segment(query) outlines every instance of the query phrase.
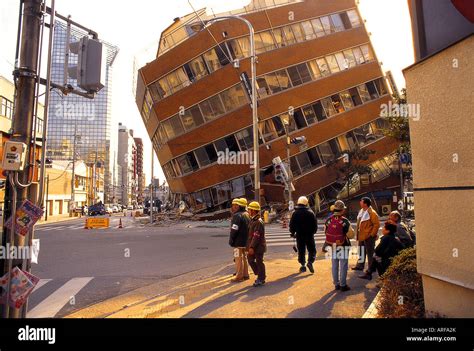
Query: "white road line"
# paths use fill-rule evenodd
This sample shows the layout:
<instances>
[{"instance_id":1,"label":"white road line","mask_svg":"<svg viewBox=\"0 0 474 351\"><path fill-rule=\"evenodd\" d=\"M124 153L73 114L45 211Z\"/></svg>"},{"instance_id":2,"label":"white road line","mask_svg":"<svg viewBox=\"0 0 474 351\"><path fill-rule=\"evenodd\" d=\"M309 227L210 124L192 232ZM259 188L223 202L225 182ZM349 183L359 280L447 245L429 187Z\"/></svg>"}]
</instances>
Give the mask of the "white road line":
<instances>
[{"instance_id":1,"label":"white road line","mask_svg":"<svg viewBox=\"0 0 474 351\"><path fill-rule=\"evenodd\" d=\"M33 293L52 280L53 279L41 279L36 286L32 292Z\"/></svg>"},{"instance_id":2,"label":"white road line","mask_svg":"<svg viewBox=\"0 0 474 351\"><path fill-rule=\"evenodd\" d=\"M27 318L54 318L57 313L68 303L70 299L74 296L88 284L94 277L86 277L84 278L74 278L70 280L60 288L50 295L38 305L27 313Z\"/></svg>"}]
</instances>

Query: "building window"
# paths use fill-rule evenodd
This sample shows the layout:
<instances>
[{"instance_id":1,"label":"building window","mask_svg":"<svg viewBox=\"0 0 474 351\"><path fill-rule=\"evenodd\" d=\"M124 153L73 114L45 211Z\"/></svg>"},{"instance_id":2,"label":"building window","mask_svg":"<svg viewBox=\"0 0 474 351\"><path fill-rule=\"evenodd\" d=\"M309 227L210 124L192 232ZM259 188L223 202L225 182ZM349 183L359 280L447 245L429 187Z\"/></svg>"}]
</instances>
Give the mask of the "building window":
<instances>
[{"instance_id":1,"label":"building window","mask_svg":"<svg viewBox=\"0 0 474 351\"><path fill-rule=\"evenodd\" d=\"M352 99L351 95L347 89L346 91L344 91L339 94L343 103L343 104L346 109L350 109L354 107L354 103Z\"/></svg>"},{"instance_id":2,"label":"building window","mask_svg":"<svg viewBox=\"0 0 474 351\"><path fill-rule=\"evenodd\" d=\"M329 141L322 144L318 146L319 152L322 158L324 163L327 163L331 161L335 158L338 158L341 154L340 148L336 139L333 139Z\"/></svg>"},{"instance_id":3,"label":"building window","mask_svg":"<svg viewBox=\"0 0 474 351\"><path fill-rule=\"evenodd\" d=\"M354 54L355 59L357 63L357 64L361 64L365 63L365 59L363 54L360 48L358 47L356 47L352 49L352 50Z\"/></svg>"},{"instance_id":4,"label":"building window","mask_svg":"<svg viewBox=\"0 0 474 351\"><path fill-rule=\"evenodd\" d=\"M357 64L353 51L350 49L346 50L344 50L343 53L349 68L355 67Z\"/></svg>"},{"instance_id":5,"label":"building window","mask_svg":"<svg viewBox=\"0 0 474 351\"><path fill-rule=\"evenodd\" d=\"M288 73L291 80L293 86L297 86L307 82L311 81L312 79L310 72L306 64L307 63L305 63L294 66L288 68Z\"/></svg>"},{"instance_id":6,"label":"building window","mask_svg":"<svg viewBox=\"0 0 474 351\"><path fill-rule=\"evenodd\" d=\"M298 109L294 111L293 120L294 118L296 126L299 130L300 129L307 127L307 124L304 116L301 110L299 109Z\"/></svg>"},{"instance_id":7,"label":"building window","mask_svg":"<svg viewBox=\"0 0 474 351\"><path fill-rule=\"evenodd\" d=\"M221 139L214 142L215 147L218 152L226 152L227 149L231 152L236 152L240 151L239 146L234 135L232 135Z\"/></svg>"},{"instance_id":8,"label":"building window","mask_svg":"<svg viewBox=\"0 0 474 351\"><path fill-rule=\"evenodd\" d=\"M199 168L199 166L193 152L191 152L179 157L178 156L177 160L183 175L184 175L194 172L192 171L197 171Z\"/></svg>"},{"instance_id":9,"label":"building window","mask_svg":"<svg viewBox=\"0 0 474 351\"><path fill-rule=\"evenodd\" d=\"M311 20L311 22L313 26L315 33L317 37L321 37L325 35L324 28L322 24L320 18Z\"/></svg>"},{"instance_id":10,"label":"building window","mask_svg":"<svg viewBox=\"0 0 474 351\"><path fill-rule=\"evenodd\" d=\"M329 69L328 65L325 59L324 58L320 58L316 60L316 62L317 64L320 72L323 77L330 75L331 73Z\"/></svg>"},{"instance_id":11,"label":"building window","mask_svg":"<svg viewBox=\"0 0 474 351\"><path fill-rule=\"evenodd\" d=\"M247 96L241 84L235 86L228 89L221 93L221 97L225 107L226 111L232 111L242 106L247 103L248 103Z\"/></svg>"},{"instance_id":12,"label":"building window","mask_svg":"<svg viewBox=\"0 0 474 351\"><path fill-rule=\"evenodd\" d=\"M330 34L334 32L334 27L332 26L330 18L327 16L325 16L320 18L324 31L326 34Z\"/></svg>"},{"instance_id":13,"label":"building window","mask_svg":"<svg viewBox=\"0 0 474 351\"><path fill-rule=\"evenodd\" d=\"M260 132L265 141L268 142L277 138L278 136L278 132L274 123L272 117L272 119L266 120L262 123L259 126Z\"/></svg>"},{"instance_id":14,"label":"building window","mask_svg":"<svg viewBox=\"0 0 474 351\"><path fill-rule=\"evenodd\" d=\"M373 81L375 85L380 96L386 95L387 94L387 90L385 85L384 80L383 78L379 78Z\"/></svg>"},{"instance_id":15,"label":"building window","mask_svg":"<svg viewBox=\"0 0 474 351\"><path fill-rule=\"evenodd\" d=\"M265 32L255 34L255 46L256 52L257 54L275 49L275 44L272 36L270 32L267 31Z\"/></svg>"},{"instance_id":16,"label":"building window","mask_svg":"<svg viewBox=\"0 0 474 351\"><path fill-rule=\"evenodd\" d=\"M293 30L294 36L297 42L301 42L306 40L306 35L302 28L301 23L296 23L291 26L292 30Z\"/></svg>"},{"instance_id":17,"label":"building window","mask_svg":"<svg viewBox=\"0 0 474 351\"><path fill-rule=\"evenodd\" d=\"M184 68L187 74L190 81L193 82L202 78L209 74L207 70L206 65L202 57L200 56L195 59L184 65Z\"/></svg>"},{"instance_id":18,"label":"building window","mask_svg":"<svg viewBox=\"0 0 474 351\"><path fill-rule=\"evenodd\" d=\"M290 158L290 162L291 172L292 172L294 177L296 177L302 174L302 172L296 159L296 157L292 157Z\"/></svg>"},{"instance_id":19,"label":"building window","mask_svg":"<svg viewBox=\"0 0 474 351\"><path fill-rule=\"evenodd\" d=\"M357 88L350 88L348 91L355 106L361 105L363 103L360 96Z\"/></svg>"},{"instance_id":20,"label":"building window","mask_svg":"<svg viewBox=\"0 0 474 351\"><path fill-rule=\"evenodd\" d=\"M248 128L235 134L237 140L241 150L244 151L251 149L253 146L253 132L251 128Z\"/></svg>"},{"instance_id":21,"label":"building window","mask_svg":"<svg viewBox=\"0 0 474 351\"><path fill-rule=\"evenodd\" d=\"M325 110L324 109L322 104L321 101L319 101L314 104L313 103L313 108L316 114L318 121L320 121L320 122L328 118ZM333 105L331 104L330 104L331 106Z\"/></svg>"},{"instance_id":22,"label":"building window","mask_svg":"<svg viewBox=\"0 0 474 351\"><path fill-rule=\"evenodd\" d=\"M304 173L312 168L312 165L307 153L305 152L302 153L295 156L297 157L295 157L299 165L299 167L301 171L301 173Z\"/></svg>"},{"instance_id":23,"label":"building window","mask_svg":"<svg viewBox=\"0 0 474 351\"><path fill-rule=\"evenodd\" d=\"M209 72L213 73L214 72L222 67L220 63L219 58L217 54L215 49L212 49L203 54L206 63L209 70Z\"/></svg>"},{"instance_id":24,"label":"building window","mask_svg":"<svg viewBox=\"0 0 474 351\"><path fill-rule=\"evenodd\" d=\"M378 92L375 85L373 81L370 81L365 84L370 95L371 99L377 99L379 96Z\"/></svg>"},{"instance_id":25,"label":"building window","mask_svg":"<svg viewBox=\"0 0 474 351\"><path fill-rule=\"evenodd\" d=\"M360 147L362 147L369 143L373 139L372 132L369 124L362 126L353 130L353 132L355 136Z\"/></svg>"},{"instance_id":26,"label":"building window","mask_svg":"<svg viewBox=\"0 0 474 351\"><path fill-rule=\"evenodd\" d=\"M219 95L216 95L200 103L199 105L201 109L203 115L206 121L208 122L212 120L225 113L225 109Z\"/></svg>"},{"instance_id":27,"label":"building window","mask_svg":"<svg viewBox=\"0 0 474 351\"><path fill-rule=\"evenodd\" d=\"M305 118L308 125L309 125L313 124L317 122L317 118L312 106L306 106L302 108L302 112Z\"/></svg>"},{"instance_id":28,"label":"building window","mask_svg":"<svg viewBox=\"0 0 474 351\"><path fill-rule=\"evenodd\" d=\"M178 116L174 116L169 119L163 122L163 126L169 139L172 139L184 133L184 129Z\"/></svg>"},{"instance_id":29,"label":"building window","mask_svg":"<svg viewBox=\"0 0 474 351\"><path fill-rule=\"evenodd\" d=\"M233 52L234 58L239 59L243 59L250 56L250 43L248 37L242 37L244 38L239 38L229 41L230 50Z\"/></svg>"},{"instance_id":30,"label":"building window","mask_svg":"<svg viewBox=\"0 0 474 351\"><path fill-rule=\"evenodd\" d=\"M357 87L359 92L359 94L363 103L368 102L372 99L371 98L366 85L364 84L362 84Z\"/></svg>"},{"instance_id":31,"label":"building window","mask_svg":"<svg viewBox=\"0 0 474 351\"><path fill-rule=\"evenodd\" d=\"M342 12L341 14L340 12L340 17L343 24L344 29L346 29L347 30L352 28L352 24L348 15L346 12Z\"/></svg>"},{"instance_id":32,"label":"building window","mask_svg":"<svg viewBox=\"0 0 474 351\"><path fill-rule=\"evenodd\" d=\"M301 22L301 26L304 33L304 36L305 40L310 40L315 38L316 36L315 31L314 33L313 27L310 21L303 21L305 22Z\"/></svg>"},{"instance_id":33,"label":"building window","mask_svg":"<svg viewBox=\"0 0 474 351\"><path fill-rule=\"evenodd\" d=\"M338 53L337 53L334 55L336 59L338 65L340 69L341 70L345 70L349 68L349 61L347 60L342 52Z\"/></svg>"},{"instance_id":34,"label":"building window","mask_svg":"<svg viewBox=\"0 0 474 351\"><path fill-rule=\"evenodd\" d=\"M322 165L321 158L318 153L317 148L313 148L309 150L308 149L307 153L311 163L313 167L318 167Z\"/></svg>"},{"instance_id":35,"label":"building window","mask_svg":"<svg viewBox=\"0 0 474 351\"><path fill-rule=\"evenodd\" d=\"M337 113L334 107L333 102L330 98L323 98L325 99L321 99L321 103L323 106L327 116L330 117L331 117Z\"/></svg>"},{"instance_id":36,"label":"building window","mask_svg":"<svg viewBox=\"0 0 474 351\"><path fill-rule=\"evenodd\" d=\"M339 14L334 14L330 16L332 22L334 26L334 30L337 32L345 30L343 22Z\"/></svg>"},{"instance_id":37,"label":"building window","mask_svg":"<svg viewBox=\"0 0 474 351\"><path fill-rule=\"evenodd\" d=\"M339 94L335 94L331 96L332 103L336 112L337 113L341 113L345 111L340 97Z\"/></svg>"},{"instance_id":38,"label":"building window","mask_svg":"<svg viewBox=\"0 0 474 351\"><path fill-rule=\"evenodd\" d=\"M181 116L181 117L183 125L187 132L203 124L204 123L204 119L200 110L198 106L194 106L184 111L186 112Z\"/></svg>"},{"instance_id":39,"label":"building window","mask_svg":"<svg viewBox=\"0 0 474 351\"><path fill-rule=\"evenodd\" d=\"M203 167L211 164L217 162L218 157L217 156L216 150L214 146L214 144L209 144L194 151L197 159L200 165L200 167Z\"/></svg>"},{"instance_id":40,"label":"building window","mask_svg":"<svg viewBox=\"0 0 474 351\"><path fill-rule=\"evenodd\" d=\"M349 18L352 25L352 27L356 27L360 25L360 20L356 10L350 10L346 12Z\"/></svg>"},{"instance_id":41,"label":"building window","mask_svg":"<svg viewBox=\"0 0 474 351\"><path fill-rule=\"evenodd\" d=\"M340 71L340 69L338 65L337 61L334 55L328 55L327 57L326 55L326 60L330 69L331 73L336 73Z\"/></svg>"},{"instance_id":42,"label":"building window","mask_svg":"<svg viewBox=\"0 0 474 351\"><path fill-rule=\"evenodd\" d=\"M5 117L9 119L12 119L13 117L13 102L6 98L2 96L0 96L1 103L0 108L0 115Z\"/></svg>"},{"instance_id":43,"label":"building window","mask_svg":"<svg viewBox=\"0 0 474 351\"><path fill-rule=\"evenodd\" d=\"M319 79L321 76L321 74L317 64L316 60L315 60L308 62L308 67L313 79L314 80Z\"/></svg>"},{"instance_id":44,"label":"building window","mask_svg":"<svg viewBox=\"0 0 474 351\"><path fill-rule=\"evenodd\" d=\"M362 45L360 48L364 57L365 61L372 61L374 58L372 51L370 48L370 46L366 44L367 45Z\"/></svg>"}]
</instances>

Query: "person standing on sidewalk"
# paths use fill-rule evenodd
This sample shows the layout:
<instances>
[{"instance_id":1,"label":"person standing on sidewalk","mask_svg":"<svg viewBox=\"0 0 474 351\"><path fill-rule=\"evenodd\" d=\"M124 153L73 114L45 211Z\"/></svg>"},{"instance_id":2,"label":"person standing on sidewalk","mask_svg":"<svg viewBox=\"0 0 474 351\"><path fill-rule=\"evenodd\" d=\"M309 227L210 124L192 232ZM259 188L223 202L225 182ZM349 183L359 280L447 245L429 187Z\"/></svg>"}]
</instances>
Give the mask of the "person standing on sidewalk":
<instances>
[{"instance_id":1,"label":"person standing on sidewalk","mask_svg":"<svg viewBox=\"0 0 474 351\"><path fill-rule=\"evenodd\" d=\"M349 286L348 286L346 281L347 277L349 256L351 243L347 236L347 234L351 227L349 220L343 216L346 207L343 201L337 200L334 206L334 212L332 216L326 220L325 227L326 239L326 243L332 247L331 255L332 265L332 274L335 290L339 290L343 292L351 290Z\"/></svg>"},{"instance_id":2,"label":"person standing on sidewalk","mask_svg":"<svg viewBox=\"0 0 474 351\"><path fill-rule=\"evenodd\" d=\"M314 274L314 269L313 264L316 258L316 246L314 236L317 231L317 220L315 214L309 207L309 202L307 197L301 196L298 200L295 210L291 218L289 228L292 238L296 237L298 253L298 261L301 265L300 269L300 273L306 272L306 249L308 252L308 262L307 266L310 272Z\"/></svg>"},{"instance_id":3,"label":"person standing on sidewalk","mask_svg":"<svg viewBox=\"0 0 474 351\"><path fill-rule=\"evenodd\" d=\"M404 249L404 245L403 244L396 235L397 231L397 226L391 222L386 222L382 231L383 236L382 237L379 244L375 249L374 259L368 269L364 275L359 276L359 278L364 279L371 280L373 272L378 272L378 276L382 276L390 266L392 258L398 255L400 251Z\"/></svg>"},{"instance_id":4,"label":"person standing on sidewalk","mask_svg":"<svg viewBox=\"0 0 474 351\"><path fill-rule=\"evenodd\" d=\"M230 281L237 283L249 279L248 265L247 263L246 250L249 228L250 217L246 209L247 205L247 200L242 198L233 200L232 205L232 213L233 213L230 232L229 245L234 248L234 260L236 268L235 278Z\"/></svg>"},{"instance_id":5,"label":"person standing on sidewalk","mask_svg":"<svg viewBox=\"0 0 474 351\"><path fill-rule=\"evenodd\" d=\"M264 261L264 255L266 251L265 229L264 222L261 218L260 215L261 208L259 202L251 202L248 207L249 214L251 218L250 223L247 247L248 251L248 261L255 275L258 277L253 285L256 287L264 285L266 278L266 271Z\"/></svg>"},{"instance_id":6,"label":"person standing on sidewalk","mask_svg":"<svg viewBox=\"0 0 474 351\"><path fill-rule=\"evenodd\" d=\"M356 270L363 271L367 259L369 268L372 264L375 246L377 239L380 223L379 217L375 210L372 208L370 199L366 197L363 197L360 202L361 209L358 215L356 233L359 244L359 260L356 266L351 269Z\"/></svg>"}]
</instances>

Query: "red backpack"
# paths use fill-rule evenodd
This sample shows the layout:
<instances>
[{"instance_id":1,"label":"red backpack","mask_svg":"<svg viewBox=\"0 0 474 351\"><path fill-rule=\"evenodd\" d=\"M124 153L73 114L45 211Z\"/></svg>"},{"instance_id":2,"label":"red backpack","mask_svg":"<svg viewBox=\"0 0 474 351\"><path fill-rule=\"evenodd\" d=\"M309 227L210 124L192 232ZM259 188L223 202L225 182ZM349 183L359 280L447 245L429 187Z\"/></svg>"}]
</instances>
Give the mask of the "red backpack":
<instances>
[{"instance_id":1,"label":"red backpack","mask_svg":"<svg viewBox=\"0 0 474 351\"><path fill-rule=\"evenodd\" d=\"M346 236L343 231L343 221L341 217L337 218L334 215L330 217L328 225L326 229L326 242L329 244L343 245L344 244L346 240Z\"/></svg>"}]
</instances>

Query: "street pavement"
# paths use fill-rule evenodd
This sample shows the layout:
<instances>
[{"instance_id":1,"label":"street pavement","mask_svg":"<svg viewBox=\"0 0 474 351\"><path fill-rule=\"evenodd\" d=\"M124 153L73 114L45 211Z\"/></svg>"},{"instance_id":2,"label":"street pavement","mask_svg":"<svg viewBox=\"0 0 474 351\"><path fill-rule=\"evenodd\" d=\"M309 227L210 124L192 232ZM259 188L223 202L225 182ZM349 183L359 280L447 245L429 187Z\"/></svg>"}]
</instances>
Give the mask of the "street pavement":
<instances>
[{"instance_id":1,"label":"street pavement","mask_svg":"<svg viewBox=\"0 0 474 351\"><path fill-rule=\"evenodd\" d=\"M41 247L38 265L33 265L32 272L42 280L29 298L28 317L35 318L62 317L84 307L145 286L206 268L215 269L232 261L232 251L228 244L228 222L223 222L220 226L213 228L199 222L184 222L171 226L151 226L143 224L129 216L112 216L110 229L100 229L90 230L84 229L84 218L51 224L38 225L35 232ZM290 247L277 247L271 250L275 254L292 251ZM124 228L118 230L120 218Z\"/></svg>"}]
</instances>

